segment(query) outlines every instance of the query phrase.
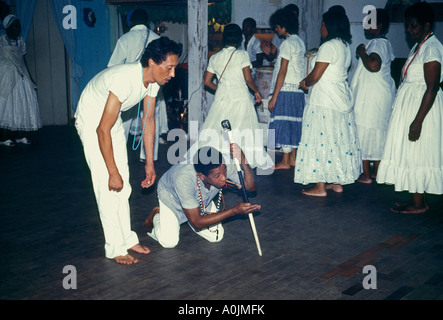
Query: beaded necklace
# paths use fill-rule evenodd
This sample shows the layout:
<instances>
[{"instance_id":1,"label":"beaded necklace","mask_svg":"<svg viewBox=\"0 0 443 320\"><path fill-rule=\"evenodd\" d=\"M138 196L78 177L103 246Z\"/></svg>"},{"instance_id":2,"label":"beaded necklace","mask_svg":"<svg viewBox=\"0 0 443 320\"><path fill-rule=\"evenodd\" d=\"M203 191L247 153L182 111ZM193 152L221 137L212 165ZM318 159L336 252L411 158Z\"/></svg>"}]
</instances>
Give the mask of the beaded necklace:
<instances>
[{"instance_id":1,"label":"beaded necklace","mask_svg":"<svg viewBox=\"0 0 443 320\"><path fill-rule=\"evenodd\" d=\"M201 215L206 215L214 213L215 212L208 212L206 211L204 206L203 201L200 185L200 180L197 174L197 186L199 193L200 203L200 207ZM222 211L223 211L225 207L223 194L221 189L220 188L216 208L218 213L220 210L222 202L223 203L223 207Z\"/></svg>"},{"instance_id":2,"label":"beaded necklace","mask_svg":"<svg viewBox=\"0 0 443 320\"><path fill-rule=\"evenodd\" d=\"M433 32L429 32L423 40L418 46L418 49L416 44L415 49L415 53L409 64L403 66L402 72L402 76L401 81L403 82L406 78L408 70L410 66L416 57L421 47L426 40L430 38L433 34Z\"/></svg>"}]
</instances>

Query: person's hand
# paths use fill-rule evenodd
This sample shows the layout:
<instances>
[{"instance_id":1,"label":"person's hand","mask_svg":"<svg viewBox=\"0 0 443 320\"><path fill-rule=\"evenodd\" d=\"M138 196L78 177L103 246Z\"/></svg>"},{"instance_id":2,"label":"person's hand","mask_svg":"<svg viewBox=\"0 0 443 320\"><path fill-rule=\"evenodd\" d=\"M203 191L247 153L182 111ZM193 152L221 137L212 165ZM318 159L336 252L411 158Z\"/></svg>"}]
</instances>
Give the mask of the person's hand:
<instances>
[{"instance_id":1,"label":"person's hand","mask_svg":"<svg viewBox=\"0 0 443 320\"><path fill-rule=\"evenodd\" d=\"M264 54L269 55L271 54L271 42L269 41L263 41L265 40L261 41L260 48L263 52Z\"/></svg>"},{"instance_id":2,"label":"person's hand","mask_svg":"<svg viewBox=\"0 0 443 320\"><path fill-rule=\"evenodd\" d=\"M233 208L236 214L248 214L261 209L261 205L254 205L250 203L238 203L238 204L233 207L235 208Z\"/></svg>"},{"instance_id":3,"label":"person's hand","mask_svg":"<svg viewBox=\"0 0 443 320\"><path fill-rule=\"evenodd\" d=\"M422 123L416 120L414 120L411 124L409 130L408 139L411 141L417 141L419 138L421 134L422 127Z\"/></svg>"},{"instance_id":4,"label":"person's hand","mask_svg":"<svg viewBox=\"0 0 443 320\"><path fill-rule=\"evenodd\" d=\"M145 167L145 172L146 176L144 180L142 181L141 186L144 188L148 188L154 184L156 177L156 175L154 167L152 164L146 164Z\"/></svg>"},{"instance_id":5,"label":"person's hand","mask_svg":"<svg viewBox=\"0 0 443 320\"><path fill-rule=\"evenodd\" d=\"M366 46L364 44L360 44L356 49L356 54L359 58L360 57L366 52Z\"/></svg>"},{"instance_id":6,"label":"person's hand","mask_svg":"<svg viewBox=\"0 0 443 320\"><path fill-rule=\"evenodd\" d=\"M305 79L303 79L299 84L299 86L302 90L307 91L309 90L309 86L308 88L305 83Z\"/></svg>"},{"instance_id":7,"label":"person's hand","mask_svg":"<svg viewBox=\"0 0 443 320\"><path fill-rule=\"evenodd\" d=\"M114 191L119 192L122 190L123 186L123 181L121 176L118 172L114 174L112 174L109 176L108 185L109 191Z\"/></svg>"},{"instance_id":8,"label":"person's hand","mask_svg":"<svg viewBox=\"0 0 443 320\"><path fill-rule=\"evenodd\" d=\"M231 143L230 146L230 151L233 158L239 160L237 161L241 162L242 152L241 148L235 143Z\"/></svg>"},{"instance_id":9,"label":"person's hand","mask_svg":"<svg viewBox=\"0 0 443 320\"><path fill-rule=\"evenodd\" d=\"M275 110L275 106L277 98L274 94L270 100L269 100L268 104L268 108L271 113Z\"/></svg>"},{"instance_id":10,"label":"person's hand","mask_svg":"<svg viewBox=\"0 0 443 320\"><path fill-rule=\"evenodd\" d=\"M257 103L261 102L261 101L263 98L260 92L258 91L257 90L254 94L255 98L255 102Z\"/></svg>"}]
</instances>

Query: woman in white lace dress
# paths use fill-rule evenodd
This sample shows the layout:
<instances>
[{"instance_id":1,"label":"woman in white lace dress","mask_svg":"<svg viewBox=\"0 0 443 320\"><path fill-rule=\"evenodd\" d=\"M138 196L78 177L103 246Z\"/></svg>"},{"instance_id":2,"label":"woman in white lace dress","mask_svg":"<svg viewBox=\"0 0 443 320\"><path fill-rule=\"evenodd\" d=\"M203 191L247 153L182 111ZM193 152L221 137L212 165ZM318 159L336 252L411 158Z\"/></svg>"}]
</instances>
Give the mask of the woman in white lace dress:
<instances>
[{"instance_id":1,"label":"woman in white lace dress","mask_svg":"<svg viewBox=\"0 0 443 320\"><path fill-rule=\"evenodd\" d=\"M397 204L391 209L394 213L417 214L426 212L429 208L425 198L425 193L440 195L443 193L443 92L439 85L443 78L442 66L443 56L443 46L433 33L434 13L432 7L426 3L416 3L407 9L405 15L406 30L409 37L415 43L402 70L402 81L395 99L391 118L388 130L386 144L377 175L377 182L395 185L395 191L407 191L412 194L412 201L405 204Z\"/></svg>"},{"instance_id":2,"label":"woman in white lace dress","mask_svg":"<svg viewBox=\"0 0 443 320\"><path fill-rule=\"evenodd\" d=\"M30 140L25 136L26 132L38 130L41 126L40 114L36 92L36 87L29 74L23 57L26 53L26 48L24 40L20 35L21 27L19 20L12 14L5 17L3 23L7 33L0 35L0 132L1 130L0 144L8 146L12 146L16 143L30 144Z\"/></svg>"},{"instance_id":3,"label":"woman in white lace dress","mask_svg":"<svg viewBox=\"0 0 443 320\"><path fill-rule=\"evenodd\" d=\"M304 195L326 197L328 188L338 193L343 191L342 185L353 183L359 176L361 172L361 156L353 111L353 99L347 80L347 71L351 62L351 55L349 44L351 37L349 20L344 12L330 10L323 15L321 31L323 42L318 51L315 61L315 66L308 76L299 85L310 90L303 116L302 134L295 165L294 182L304 184L316 183L315 187L303 191Z\"/></svg>"}]
</instances>

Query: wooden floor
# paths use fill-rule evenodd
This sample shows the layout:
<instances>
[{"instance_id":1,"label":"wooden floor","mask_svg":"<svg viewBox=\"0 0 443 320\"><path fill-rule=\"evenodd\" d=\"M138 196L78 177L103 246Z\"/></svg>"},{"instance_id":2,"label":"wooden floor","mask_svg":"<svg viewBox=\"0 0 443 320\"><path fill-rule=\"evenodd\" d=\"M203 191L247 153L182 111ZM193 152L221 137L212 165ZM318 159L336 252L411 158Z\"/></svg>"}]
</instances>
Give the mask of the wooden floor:
<instances>
[{"instance_id":1,"label":"wooden floor","mask_svg":"<svg viewBox=\"0 0 443 320\"><path fill-rule=\"evenodd\" d=\"M134 254L141 261L136 265L122 266L104 257L103 237L88 170L80 143L74 127L45 127L38 132L31 146L0 147L0 258L0 300L90 300L142 300L217 301L230 300L279 301L302 300L441 300L443 296L443 204L442 196L429 196L431 211L421 215L395 215L388 210L394 203L409 200L408 193L395 193L392 186L356 184L345 186L343 195L331 193L325 198L309 198L301 194L302 186L293 183L293 171L277 171L273 175L257 176L258 193L249 201L262 204L262 210L254 215L263 255L259 257L247 217L235 217L225 222L225 237L221 243L208 243L194 233L187 224L181 226L180 244L174 249L163 249L147 235L144 220L157 201L155 190L143 190L140 186L143 170L136 151L129 150L132 188L131 205L132 224L142 243L150 247L152 253L146 256ZM63 280L75 273L63 273L64 266L74 266L76 271L76 289L64 289ZM170 166L166 159L167 145L161 145L157 165L158 177ZM232 205L241 200L241 195L225 191L226 206ZM372 289L363 287L366 276L373 276ZM377 272L363 273L363 266L372 265Z\"/></svg>"}]
</instances>

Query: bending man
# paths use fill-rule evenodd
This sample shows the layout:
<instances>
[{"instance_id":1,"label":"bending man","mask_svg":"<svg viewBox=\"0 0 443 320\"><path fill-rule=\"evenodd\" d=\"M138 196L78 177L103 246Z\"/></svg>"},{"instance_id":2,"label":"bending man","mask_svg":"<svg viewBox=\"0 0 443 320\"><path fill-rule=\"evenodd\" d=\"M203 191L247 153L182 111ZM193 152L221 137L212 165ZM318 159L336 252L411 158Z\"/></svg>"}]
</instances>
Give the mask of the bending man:
<instances>
[{"instance_id":1,"label":"bending man","mask_svg":"<svg viewBox=\"0 0 443 320\"><path fill-rule=\"evenodd\" d=\"M175 68L178 63L179 45L165 37L151 42L148 46L140 62L119 65L106 69L95 76L88 84L82 93L75 116L77 130L83 145L86 160L90 169L96 199L105 237L105 256L122 264L130 264L139 262L128 253L128 249L145 254L151 252L147 247L140 245L136 233L131 230L129 200L131 189L129 182L129 172L125 136L120 113L132 107L143 99L143 121L146 125L143 135L143 141L147 155L147 159L145 167L146 177L141 184L143 188L148 188L155 182L156 176L153 161L153 150L155 127L154 113L155 109L155 98L160 86L168 82L175 74Z\"/></svg>"}]
</instances>

